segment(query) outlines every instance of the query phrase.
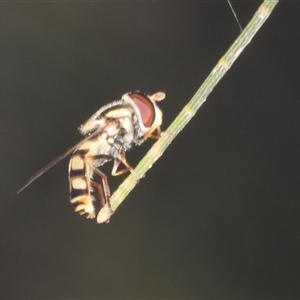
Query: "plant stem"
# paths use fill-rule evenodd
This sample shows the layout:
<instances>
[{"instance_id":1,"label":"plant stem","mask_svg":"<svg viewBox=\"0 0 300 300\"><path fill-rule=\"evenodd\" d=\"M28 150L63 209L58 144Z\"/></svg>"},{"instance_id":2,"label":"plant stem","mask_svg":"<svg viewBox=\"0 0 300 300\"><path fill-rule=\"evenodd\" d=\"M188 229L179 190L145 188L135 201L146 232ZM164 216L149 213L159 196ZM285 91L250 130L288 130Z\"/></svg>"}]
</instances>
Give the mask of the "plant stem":
<instances>
[{"instance_id":1,"label":"plant stem","mask_svg":"<svg viewBox=\"0 0 300 300\"><path fill-rule=\"evenodd\" d=\"M213 89L230 68L235 61L252 39L269 16L279 0L265 0L256 12L248 24L231 46L229 49L213 69L207 78L189 102L185 106L179 114L160 138L152 147L134 170L135 174L134 175L130 174L113 194L110 200L111 207L114 212L124 200L137 183L139 179L144 177L146 172L150 169L155 162L163 153L180 131L184 128L207 98ZM112 214L112 211L106 204L100 211L97 218L98 223L106 222Z\"/></svg>"}]
</instances>

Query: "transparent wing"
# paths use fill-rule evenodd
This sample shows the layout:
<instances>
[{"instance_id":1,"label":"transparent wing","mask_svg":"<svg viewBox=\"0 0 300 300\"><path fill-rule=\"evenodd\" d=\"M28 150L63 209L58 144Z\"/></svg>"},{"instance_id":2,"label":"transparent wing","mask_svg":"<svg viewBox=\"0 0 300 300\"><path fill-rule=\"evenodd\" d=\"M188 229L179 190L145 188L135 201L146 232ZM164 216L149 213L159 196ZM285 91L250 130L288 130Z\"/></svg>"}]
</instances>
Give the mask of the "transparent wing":
<instances>
[{"instance_id":1,"label":"transparent wing","mask_svg":"<svg viewBox=\"0 0 300 300\"><path fill-rule=\"evenodd\" d=\"M34 181L50 169L65 158L70 155L73 151L79 147L88 140L99 134L104 128L102 127L100 127L90 135L75 145L70 148L65 152L61 155L57 157L45 166L32 176L28 179L28 181L15 193L18 194L31 184Z\"/></svg>"}]
</instances>

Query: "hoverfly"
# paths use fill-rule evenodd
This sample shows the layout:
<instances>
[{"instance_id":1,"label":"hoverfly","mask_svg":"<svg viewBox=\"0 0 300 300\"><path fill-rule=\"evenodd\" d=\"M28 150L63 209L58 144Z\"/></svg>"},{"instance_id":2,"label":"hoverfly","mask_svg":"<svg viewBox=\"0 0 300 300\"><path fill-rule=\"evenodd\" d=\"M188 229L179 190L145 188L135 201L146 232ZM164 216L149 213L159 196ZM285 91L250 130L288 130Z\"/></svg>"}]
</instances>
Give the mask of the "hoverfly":
<instances>
[{"instance_id":1,"label":"hoverfly","mask_svg":"<svg viewBox=\"0 0 300 300\"><path fill-rule=\"evenodd\" d=\"M102 208L107 202L110 207L109 199L111 195L107 177L100 167L110 160L114 162L111 174L117 176L129 171L133 173L133 169L128 163L125 156L125 152L129 150L132 146L140 145L148 138L159 138L161 133L162 113L155 102L165 99L165 92L157 92L152 95L147 95L137 91L133 91L124 94L121 99L112 102L102 107L83 124L79 128L80 133L85 137L84 139L48 164L29 179L26 184L17 191L18 194L39 177L60 161L72 153L69 164L69 180L70 202L75 206L75 211L89 219L95 218L95 207L93 203L95 199L95 195L96 191ZM102 185L93 179L94 175L98 175L102 181ZM118 170L120 163L124 165L124 169Z\"/></svg>"}]
</instances>

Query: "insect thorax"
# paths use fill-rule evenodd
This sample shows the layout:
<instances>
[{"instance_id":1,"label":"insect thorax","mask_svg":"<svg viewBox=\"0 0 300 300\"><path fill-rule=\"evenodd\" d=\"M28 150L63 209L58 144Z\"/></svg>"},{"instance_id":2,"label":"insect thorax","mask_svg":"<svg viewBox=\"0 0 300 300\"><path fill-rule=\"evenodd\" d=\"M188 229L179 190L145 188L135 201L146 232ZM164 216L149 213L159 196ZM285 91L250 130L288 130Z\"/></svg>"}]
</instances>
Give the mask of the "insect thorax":
<instances>
[{"instance_id":1,"label":"insect thorax","mask_svg":"<svg viewBox=\"0 0 300 300\"><path fill-rule=\"evenodd\" d=\"M118 100L110 103L106 105L101 108L89 119L82 125L80 126L79 130L83 135L88 136L94 132L99 130L99 135L105 137L105 134L107 134L109 144L114 139L117 145L116 146L118 149L121 144L124 148L124 151L128 150L133 144L139 145L145 140L143 136L144 134L141 129L139 124L138 119L133 109L130 105L125 105L123 100Z\"/></svg>"}]
</instances>

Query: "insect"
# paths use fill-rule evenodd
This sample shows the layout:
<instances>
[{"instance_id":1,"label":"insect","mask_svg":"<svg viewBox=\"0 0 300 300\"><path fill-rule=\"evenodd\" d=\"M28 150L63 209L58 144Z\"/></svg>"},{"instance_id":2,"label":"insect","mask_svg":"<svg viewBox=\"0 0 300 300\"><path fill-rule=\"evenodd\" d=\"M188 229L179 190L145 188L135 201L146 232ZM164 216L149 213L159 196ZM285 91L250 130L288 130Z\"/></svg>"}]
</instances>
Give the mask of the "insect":
<instances>
[{"instance_id":1,"label":"insect","mask_svg":"<svg viewBox=\"0 0 300 300\"><path fill-rule=\"evenodd\" d=\"M99 168L109 161L114 162L111 174L117 176L129 171L134 174L133 168L128 163L125 156L125 152L136 145L140 145L148 138L158 139L161 133L162 113L155 102L165 99L165 92L157 92L152 95L147 95L138 91L133 91L124 94L121 99L112 102L102 107L83 124L79 128L80 133L86 137L83 140L52 161L30 178L24 186L17 191L18 194L39 177L60 161L72 153L69 164L69 179L70 201L75 206L75 211L89 219L95 218L95 207L93 203L97 193L102 207L106 204L110 205L109 201L111 194L106 174ZM101 178L102 184L94 180L95 174ZM126 168L117 170L121 162Z\"/></svg>"}]
</instances>

